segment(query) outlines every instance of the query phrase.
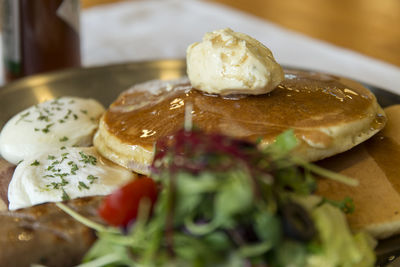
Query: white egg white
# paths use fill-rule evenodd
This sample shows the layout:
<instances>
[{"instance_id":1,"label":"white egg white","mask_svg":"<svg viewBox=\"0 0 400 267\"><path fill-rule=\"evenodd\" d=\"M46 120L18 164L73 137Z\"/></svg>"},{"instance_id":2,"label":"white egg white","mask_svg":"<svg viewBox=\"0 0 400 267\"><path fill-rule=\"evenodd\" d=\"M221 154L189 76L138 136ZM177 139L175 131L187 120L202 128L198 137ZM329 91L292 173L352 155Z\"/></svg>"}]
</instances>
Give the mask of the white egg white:
<instances>
[{"instance_id":1,"label":"white egg white","mask_svg":"<svg viewBox=\"0 0 400 267\"><path fill-rule=\"evenodd\" d=\"M136 177L136 174L105 159L100 156L93 147L86 148L70 147L48 151L26 159L17 166L8 189L9 209L12 210L29 207L38 204L49 202L55 202L89 196L102 195L106 195L110 193Z\"/></svg>"},{"instance_id":2,"label":"white egg white","mask_svg":"<svg viewBox=\"0 0 400 267\"><path fill-rule=\"evenodd\" d=\"M86 99L75 97L62 97L53 100L47 101L31 107L19 113L10 119L3 128L0 134L0 153L3 158L14 164L40 153L65 146L86 146L91 145L93 135L98 126L98 120L104 111L104 107L98 102L92 99Z\"/></svg>"}]
</instances>

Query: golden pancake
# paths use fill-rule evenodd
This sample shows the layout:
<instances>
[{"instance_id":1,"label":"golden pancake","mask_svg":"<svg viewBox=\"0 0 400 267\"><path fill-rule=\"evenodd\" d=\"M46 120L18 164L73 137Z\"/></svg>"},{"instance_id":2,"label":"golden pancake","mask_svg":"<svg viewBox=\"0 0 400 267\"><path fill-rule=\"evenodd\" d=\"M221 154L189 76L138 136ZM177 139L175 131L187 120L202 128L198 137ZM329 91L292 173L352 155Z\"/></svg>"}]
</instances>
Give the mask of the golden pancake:
<instances>
[{"instance_id":1,"label":"golden pancake","mask_svg":"<svg viewBox=\"0 0 400 267\"><path fill-rule=\"evenodd\" d=\"M103 156L121 165L140 173L147 174L154 155L154 144L159 138L173 134L183 126L185 118L185 106L190 105L193 125L207 132L216 132L230 136L254 141L259 140L261 145L267 145L273 142L277 135L288 129L293 129L300 142L294 153L310 161L318 160L347 150L370 137L382 128L386 121L384 113L371 92L360 84L347 79L313 72L286 71L284 81L273 91L267 94L255 96L238 95L227 97L206 94L192 88L187 80L169 82L155 81L137 85L121 94L102 117L99 128L94 140L94 145Z\"/></svg>"},{"instance_id":2,"label":"golden pancake","mask_svg":"<svg viewBox=\"0 0 400 267\"><path fill-rule=\"evenodd\" d=\"M354 229L361 229L367 231L376 238L385 238L400 233L400 117L400 105L396 105L385 109L388 118L388 122L385 128L378 134L366 142L345 153L336 156L318 163L324 167L343 174L358 180L360 185L356 187L351 187L328 180L323 179L319 180L317 193L331 199L340 200L346 197L351 197L355 205L355 209L354 213L348 215L348 219L350 226Z\"/></svg>"}]
</instances>

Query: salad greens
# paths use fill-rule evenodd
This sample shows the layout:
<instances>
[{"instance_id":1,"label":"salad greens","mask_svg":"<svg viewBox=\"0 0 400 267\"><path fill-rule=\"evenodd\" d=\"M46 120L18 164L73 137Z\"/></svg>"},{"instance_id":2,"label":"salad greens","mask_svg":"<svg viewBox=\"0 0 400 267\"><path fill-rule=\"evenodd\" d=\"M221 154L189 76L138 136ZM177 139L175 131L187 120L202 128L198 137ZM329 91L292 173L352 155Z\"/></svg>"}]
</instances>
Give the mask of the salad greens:
<instances>
[{"instance_id":1,"label":"salad greens","mask_svg":"<svg viewBox=\"0 0 400 267\"><path fill-rule=\"evenodd\" d=\"M142 199L137 217L128 228L121 229L106 227L93 223L75 213L63 204L57 204L72 216L96 230L99 239L87 254L81 266L203 266L329 266L336 267L359 266L373 266L375 258L370 237L363 233L352 234L348 226L344 214L338 207L350 213L354 208L350 199L346 199L342 202L335 202L313 195L316 187L315 173L352 185L357 184L354 180L335 174L311 164L292 157L288 154L298 143L292 131L287 131L277 138L275 143L265 149L259 149L255 144L215 134L207 134L197 131L187 132L183 130L170 137L166 138L157 143L157 151L152 168L152 178L158 182L162 189L153 208L147 199Z\"/></svg>"}]
</instances>

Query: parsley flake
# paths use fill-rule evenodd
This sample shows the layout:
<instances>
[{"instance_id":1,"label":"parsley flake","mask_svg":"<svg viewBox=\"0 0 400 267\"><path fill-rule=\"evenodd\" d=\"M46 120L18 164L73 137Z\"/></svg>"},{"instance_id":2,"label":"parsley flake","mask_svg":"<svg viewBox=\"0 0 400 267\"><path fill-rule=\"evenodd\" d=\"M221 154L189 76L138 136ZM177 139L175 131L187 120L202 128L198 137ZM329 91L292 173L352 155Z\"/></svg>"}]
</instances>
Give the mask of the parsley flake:
<instances>
[{"instance_id":1,"label":"parsley flake","mask_svg":"<svg viewBox=\"0 0 400 267\"><path fill-rule=\"evenodd\" d=\"M50 171L54 171L53 168L54 170L54 165L50 165L52 166L48 166L47 170Z\"/></svg>"},{"instance_id":2,"label":"parsley flake","mask_svg":"<svg viewBox=\"0 0 400 267\"><path fill-rule=\"evenodd\" d=\"M36 160L29 165L34 166L39 166L40 164L41 163L37 160Z\"/></svg>"},{"instance_id":3,"label":"parsley flake","mask_svg":"<svg viewBox=\"0 0 400 267\"><path fill-rule=\"evenodd\" d=\"M17 124L21 121L23 120L29 122L33 122L29 120L25 120L26 117L30 115L30 112L26 112L26 113L20 115L20 118L16 121L16 125Z\"/></svg>"},{"instance_id":4,"label":"parsley flake","mask_svg":"<svg viewBox=\"0 0 400 267\"><path fill-rule=\"evenodd\" d=\"M86 189L90 189L84 182L80 181L79 182L78 188L79 190Z\"/></svg>"},{"instance_id":5,"label":"parsley flake","mask_svg":"<svg viewBox=\"0 0 400 267\"><path fill-rule=\"evenodd\" d=\"M61 142L69 141L68 140L70 139L66 136L63 137L58 140Z\"/></svg>"},{"instance_id":6,"label":"parsley flake","mask_svg":"<svg viewBox=\"0 0 400 267\"><path fill-rule=\"evenodd\" d=\"M47 124L45 128L42 129L43 134L44 133L48 133L50 131L50 127L54 125L54 123L50 123L52 124Z\"/></svg>"},{"instance_id":7,"label":"parsley flake","mask_svg":"<svg viewBox=\"0 0 400 267\"><path fill-rule=\"evenodd\" d=\"M87 164L96 165L97 163L97 158L91 155L87 155L83 152L82 151L78 153L81 155L81 159L80 161L85 163Z\"/></svg>"},{"instance_id":8,"label":"parsley flake","mask_svg":"<svg viewBox=\"0 0 400 267\"><path fill-rule=\"evenodd\" d=\"M80 168L76 165L78 164L73 163L69 165L71 165L71 174L74 175L76 174L76 171Z\"/></svg>"},{"instance_id":9,"label":"parsley flake","mask_svg":"<svg viewBox=\"0 0 400 267\"><path fill-rule=\"evenodd\" d=\"M65 201L70 200L70 198L68 194L67 194L63 188L61 188L62 192L62 200Z\"/></svg>"},{"instance_id":10,"label":"parsley flake","mask_svg":"<svg viewBox=\"0 0 400 267\"><path fill-rule=\"evenodd\" d=\"M98 181L98 177L96 177L92 175L88 175L87 178L88 181L89 179L90 183L91 184L93 184L97 179Z\"/></svg>"},{"instance_id":11,"label":"parsley flake","mask_svg":"<svg viewBox=\"0 0 400 267\"><path fill-rule=\"evenodd\" d=\"M50 120L48 116L44 115L40 115L37 119L41 121L44 121L49 122L49 120Z\"/></svg>"}]
</instances>

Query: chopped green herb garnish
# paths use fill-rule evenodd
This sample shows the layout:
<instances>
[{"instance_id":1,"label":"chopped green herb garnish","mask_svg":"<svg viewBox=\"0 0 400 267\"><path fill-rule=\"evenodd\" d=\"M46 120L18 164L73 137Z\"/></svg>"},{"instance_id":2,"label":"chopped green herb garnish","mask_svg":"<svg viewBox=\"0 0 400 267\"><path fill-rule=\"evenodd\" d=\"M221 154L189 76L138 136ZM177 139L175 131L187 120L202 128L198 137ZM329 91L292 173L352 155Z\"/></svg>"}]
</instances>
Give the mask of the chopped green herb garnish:
<instances>
[{"instance_id":1,"label":"chopped green herb garnish","mask_svg":"<svg viewBox=\"0 0 400 267\"><path fill-rule=\"evenodd\" d=\"M71 166L72 166L71 169L71 174L74 175L75 175L77 170L79 169L77 165L78 164L72 163Z\"/></svg>"},{"instance_id":2,"label":"chopped green herb garnish","mask_svg":"<svg viewBox=\"0 0 400 267\"><path fill-rule=\"evenodd\" d=\"M56 173L58 174L54 174L54 176L57 176L61 178L62 180L63 185L69 184L68 183L68 181L64 180L63 177L65 177L69 175L68 173Z\"/></svg>"},{"instance_id":3,"label":"chopped green herb garnish","mask_svg":"<svg viewBox=\"0 0 400 267\"><path fill-rule=\"evenodd\" d=\"M52 184L45 185L48 187L52 186L54 190L55 189L59 189L60 188L60 184L55 182L50 183Z\"/></svg>"},{"instance_id":4,"label":"chopped green herb garnish","mask_svg":"<svg viewBox=\"0 0 400 267\"><path fill-rule=\"evenodd\" d=\"M63 156L60 162L60 164L65 160L67 159L67 156Z\"/></svg>"},{"instance_id":5,"label":"chopped green herb garnish","mask_svg":"<svg viewBox=\"0 0 400 267\"><path fill-rule=\"evenodd\" d=\"M61 142L69 141L68 140L70 139L66 136L63 137L58 140Z\"/></svg>"},{"instance_id":6,"label":"chopped green herb garnish","mask_svg":"<svg viewBox=\"0 0 400 267\"><path fill-rule=\"evenodd\" d=\"M64 150L67 148L64 146L63 146L59 149Z\"/></svg>"},{"instance_id":7,"label":"chopped green herb garnish","mask_svg":"<svg viewBox=\"0 0 400 267\"><path fill-rule=\"evenodd\" d=\"M29 122L31 122L29 119L29 121L24 119L31 114L29 113L31 112L27 112L25 113L20 115L20 118L16 121L16 125L17 124L22 120Z\"/></svg>"},{"instance_id":8,"label":"chopped green herb garnish","mask_svg":"<svg viewBox=\"0 0 400 267\"><path fill-rule=\"evenodd\" d=\"M37 160L36 160L29 165L34 166L39 166L40 164L41 163Z\"/></svg>"},{"instance_id":9,"label":"chopped green herb garnish","mask_svg":"<svg viewBox=\"0 0 400 267\"><path fill-rule=\"evenodd\" d=\"M87 178L88 181L89 179L91 185L92 184L97 180L98 180L98 177L92 175L88 175Z\"/></svg>"},{"instance_id":10,"label":"chopped green herb garnish","mask_svg":"<svg viewBox=\"0 0 400 267\"><path fill-rule=\"evenodd\" d=\"M71 111L69 108L67 113L64 117L64 119L68 119L71 114L72 114L72 110Z\"/></svg>"},{"instance_id":11,"label":"chopped green herb garnish","mask_svg":"<svg viewBox=\"0 0 400 267\"><path fill-rule=\"evenodd\" d=\"M83 114L87 114L89 112L86 110L80 110Z\"/></svg>"},{"instance_id":12,"label":"chopped green herb garnish","mask_svg":"<svg viewBox=\"0 0 400 267\"><path fill-rule=\"evenodd\" d=\"M50 109L45 108L42 109L47 113L47 114L51 116L55 114L53 113L49 110Z\"/></svg>"},{"instance_id":13,"label":"chopped green herb garnish","mask_svg":"<svg viewBox=\"0 0 400 267\"><path fill-rule=\"evenodd\" d=\"M47 124L45 128L42 129L42 132L47 133L50 131L50 127L51 127L55 124L53 123L49 124Z\"/></svg>"},{"instance_id":14,"label":"chopped green herb garnish","mask_svg":"<svg viewBox=\"0 0 400 267\"><path fill-rule=\"evenodd\" d=\"M91 155L87 155L81 151L81 152L78 153L81 155L81 159L80 161L88 164L95 165L97 164L97 158Z\"/></svg>"},{"instance_id":15,"label":"chopped green herb garnish","mask_svg":"<svg viewBox=\"0 0 400 267\"><path fill-rule=\"evenodd\" d=\"M61 188L62 192L62 200L65 201L70 200L70 198L68 194L67 194L63 188Z\"/></svg>"},{"instance_id":16,"label":"chopped green herb garnish","mask_svg":"<svg viewBox=\"0 0 400 267\"><path fill-rule=\"evenodd\" d=\"M61 177L61 182L53 182L48 185L45 186L50 187L51 185L53 189L60 189L64 187L65 185L69 184L69 182L65 180L65 179Z\"/></svg>"},{"instance_id":17,"label":"chopped green herb garnish","mask_svg":"<svg viewBox=\"0 0 400 267\"><path fill-rule=\"evenodd\" d=\"M54 165L50 165L52 166L48 166L47 170L50 171L52 171L54 169Z\"/></svg>"},{"instance_id":18,"label":"chopped green herb garnish","mask_svg":"<svg viewBox=\"0 0 400 267\"><path fill-rule=\"evenodd\" d=\"M73 115L74 119L77 120L78 119L78 115L74 114Z\"/></svg>"},{"instance_id":19,"label":"chopped green herb garnish","mask_svg":"<svg viewBox=\"0 0 400 267\"><path fill-rule=\"evenodd\" d=\"M48 155L48 160L54 160L55 158L56 157L52 155Z\"/></svg>"},{"instance_id":20,"label":"chopped green herb garnish","mask_svg":"<svg viewBox=\"0 0 400 267\"><path fill-rule=\"evenodd\" d=\"M40 115L37 119L41 121L44 121L49 122L49 117L45 115Z\"/></svg>"},{"instance_id":21,"label":"chopped green herb garnish","mask_svg":"<svg viewBox=\"0 0 400 267\"><path fill-rule=\"evenodd\" d=\"M81 190L83 189L81 188L86 189L90 189L84 182L80 181L79 182L78 189Z\"/></svg>"},{"instance_id":22,"label":"chopped green herb garnish","mask_svg":"<svg viewBox=\"0 0 400 267\"><path fill-rule=\"evenodd\" d=\"M54 99L50 104L53 105L63 105L65 104L61 102L60 103L59 98Z\"/></svg>"}]
</instances>

